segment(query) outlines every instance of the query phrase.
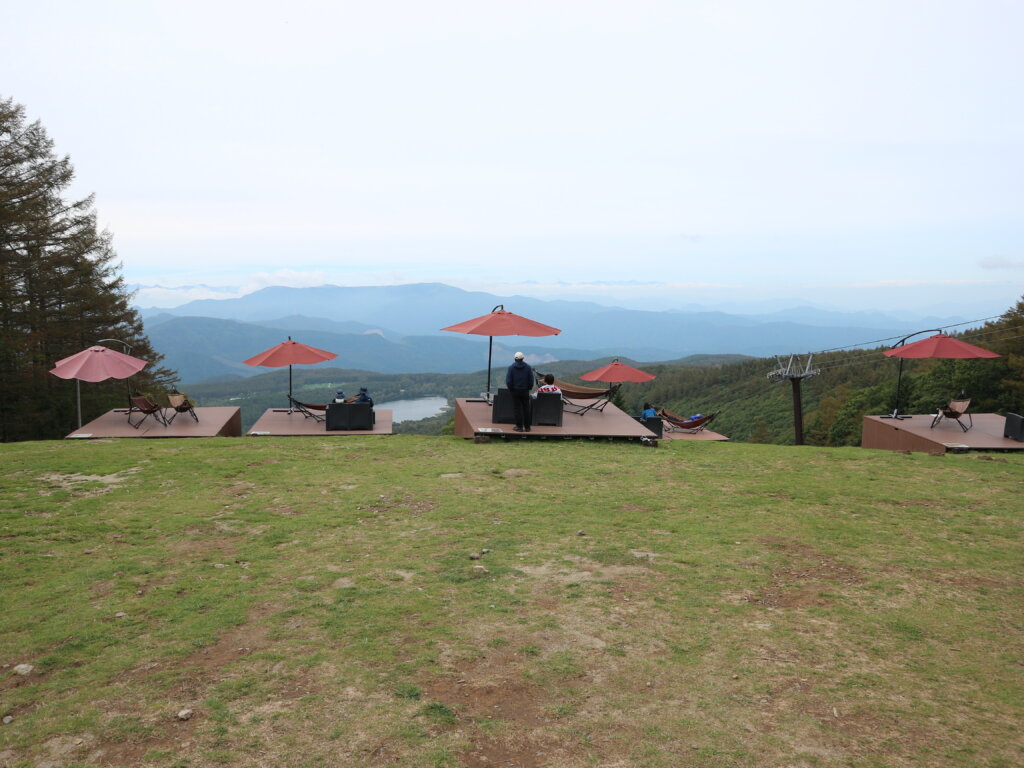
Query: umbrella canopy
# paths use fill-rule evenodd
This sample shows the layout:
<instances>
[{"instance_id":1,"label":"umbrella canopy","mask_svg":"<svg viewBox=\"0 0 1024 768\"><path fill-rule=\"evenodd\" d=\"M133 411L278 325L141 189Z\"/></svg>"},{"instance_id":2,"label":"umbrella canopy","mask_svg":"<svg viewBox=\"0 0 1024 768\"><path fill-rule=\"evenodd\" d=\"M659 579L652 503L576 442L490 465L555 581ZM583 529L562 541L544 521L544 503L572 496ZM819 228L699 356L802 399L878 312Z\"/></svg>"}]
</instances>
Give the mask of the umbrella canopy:
<instances>
[{"instance_id":1,"label":"umbrella canopy","mask_svg":"<svg viewBox=\"0 0 1024 768\"><path fill-rule=\"evenodd\" d=\"M623 382L641 383L653 380L656 376L622 363L615 359L612 363L590 372L580 375L580 379L586 381Z\"/></svg>"},{"instance_id":2,"label":"umbrella canopy","mask_svg":"<svg viewBox=\"0 0 1024 768\"><path fill-rule=\"evenodd\" d=\"M50 373L62 379L77 379L82 381L97 382L109 379L125 379L141 371L149 362L99 345L95 345L57 362Z\"/></svg>"},{"instance_id":3,"label":"umbrella canopy","mask_svg":"<svg viewBox=\"0 0 1024 768\"><path fill-rule=\"evenodd\" d=\"M883 352L885 356L911 359L926 358L957 359L997 358L1001 355L967 343L944 334L940 333L931 337L897 347Z\"/></svg>"},{"instance_id":4,"label":"umbrella canopy","mask_svg":"<svg viewBox=\"0 0 1024 768\"><path fill-rule=\"evenodd\" d=\"M335 359L337 354L294 341L289 336L287 340L244 361L246 365L268 367L282 367L286 365L289 367L289 413L291 410L292 388L292 364L313 364Z\"/></svg>"},{"instance_id":5,"label":"umbrella canopy","mask_svg":"<svg viewBox=\"0 0 1024 768\"><path fill-rule=\"evenodd\" d=\"M522 316L506 311L499 305L490 313L440 330L489 336L506 336L513 335L539 337L559 334L561 330L532 320Z\"/></svg>"},{"instance_id":6,"label":"umbrella canopy","mask_svg":"<svg viewBox=\"0 0 1024 768\"><path fill-rule=\"evenodd\" d=\"M244 361L249 366L281 367L294 364L312 364L322 362L336 358L336 354L294 341L289 337L287 341L281 343Z\"/></svg>"},{"instance_id":7,"label":"umbrella canopy","mask_svg":"<svg viewBox=\"0 0 1024 768\"><path fill-rule=\"evenodd\" d=\"M513 335L539 337L559 334L561 330L504 310L503 305L497 305L490 313L467 321L443 328L440 330L469 334L484 335L489 337L487 389L487 399L490 399L493 336L508 336Z\"/></svg>"},{"instance_id":8,"label":"umbrella canopy","mask_svg":"<svg viewBox=\"0 0 1024 768\"><path fill-rule=\"evenodd\" d=\"M893 412L884 418L904 419L909 417L899 415L899 407L903 360L908 359L936 358L945 359L964 359L997 358L1001 355L953 338L939 331L935 335L906 345L907 336L896 346L882 353L886 356L900 358L900 363L896 391L896 399ZM922 331L910 336L927 332Z\"/></svg>"},{"instance_id":9,"label":"umbrella canopy","mask_svg":"<svg viewBox=\"0 0 1024 768\"><path fill-rule=\"evenodd\" d=\"M58 361L50 372L61 379L76 379L76 398L79 430L82 426L80 381L98 382L110 379L126 379L142 370L149 362L100 345L94 345L80 352ZM125 342L121 342L127 349L131 349Z\"/></svg>"}]
</instances>

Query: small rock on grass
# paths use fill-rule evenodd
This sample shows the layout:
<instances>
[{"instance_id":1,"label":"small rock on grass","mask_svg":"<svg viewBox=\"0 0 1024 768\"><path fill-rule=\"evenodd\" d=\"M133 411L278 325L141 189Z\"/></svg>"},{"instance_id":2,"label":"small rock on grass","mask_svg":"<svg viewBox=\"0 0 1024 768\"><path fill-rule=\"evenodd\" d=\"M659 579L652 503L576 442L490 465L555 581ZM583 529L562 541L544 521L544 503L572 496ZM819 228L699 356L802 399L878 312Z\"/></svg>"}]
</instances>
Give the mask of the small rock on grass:
<instances>
[{"instance_id":1,"label":"small rock on grass","mask_svg":"<svg viewBox=\"0 0 1024 768\"><path fill-rule=\"evenodd\" d=\"M481 559L481 554L476 552L469 554L469 559L472 560L477 560Z\"/></svg>"},{"instance_id":2,"label":"small rock on grass","mask_svg":"<svg viewBox=\"0 0 1024 768\"><path fill-rule=\"evenodd\" d=\"M178 720L182 721L186 721L192 718L194 713L192 709L185 708L179 711L176 716Z\"/></svg>"},{"instance_id":3,"label":"small rock on grass","mask_svg":"<svg viewBox=\"0 0 1024 768\"><path fill-rule=\"evenodd\" d=\"M474 575L478 575L479 576L487 574L491 572L484 566L480 565L473 566Z\"/></svg>"},{"instance_id":4,"label":"small rock on grass","mask_svg":"<svg viewBox=\"0 0 1024 768\"><path fill-rule=\"evenodd\" d=\"M3 724L7 725L12 723L14 718L12 716L8 715L4 716L2 720Z\"/></svg>"},{"instance_id":5,"label":"small rock on grass","mask_svg":"<svg viewBox=\"0 0 1024 768\"><path fill-rule=\"evenodd\" d=\"M13 670L15 674L23 676L27 676L31 674L34 670L34 666L30 664L20 664L15 666Z\"/></svg>"}]
</instances>

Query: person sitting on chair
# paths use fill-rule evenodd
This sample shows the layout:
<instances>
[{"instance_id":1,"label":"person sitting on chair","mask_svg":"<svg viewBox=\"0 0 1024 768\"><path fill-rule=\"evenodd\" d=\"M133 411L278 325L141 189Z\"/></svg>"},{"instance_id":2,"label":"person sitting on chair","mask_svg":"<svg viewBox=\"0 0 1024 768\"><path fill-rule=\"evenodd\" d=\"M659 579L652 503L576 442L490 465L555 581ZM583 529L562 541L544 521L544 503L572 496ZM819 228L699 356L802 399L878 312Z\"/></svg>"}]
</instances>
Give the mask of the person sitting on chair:
<instances>
[{"instance_id":1,"label":"person sitting on chair","mask_svg":"<svg viewBox=\"0 0 1024 768\"><path fill-rule=\"evenodd\" d=\"M368 403L372 408L373 404L373 399L368 395L368 391L366 387L360 387L358 395L353 398L350 402L359 403Z\"/></svg>"},{"instance_id":2,"label":"person sitting on chair","mask_svg":"<svg viewBox=\"0 0 1024 768\"><path fill-rule=\"evenodd\" d=\"M337 403L342 403L347 402L346 397L342 389L338 389L336 392L332 402Z\"/></svg>"},{"instance_id":3,"label":"person sitting on chair","mask_svg":"<svg viewBox=\"0 0 1024 768\"><path fill-rule=\"evenodd\" d=\"M536 394L547 393L561 394L561 390L554 382L555 380L553 374L548 373L543 376L544 383L537 388L536 393L532 396L536 397Z\"/></svg>"},{"instance_id":4,"label":"person sitting on chair","mask_svg":"<svg viewBox=\"0 0 1024 768\"><path fill-rule=\"evenodd\" d=\"M645 402L641 414L641 419L657 419L657 413L654 407L649 403Z\"/></svg>"}]
</instances>

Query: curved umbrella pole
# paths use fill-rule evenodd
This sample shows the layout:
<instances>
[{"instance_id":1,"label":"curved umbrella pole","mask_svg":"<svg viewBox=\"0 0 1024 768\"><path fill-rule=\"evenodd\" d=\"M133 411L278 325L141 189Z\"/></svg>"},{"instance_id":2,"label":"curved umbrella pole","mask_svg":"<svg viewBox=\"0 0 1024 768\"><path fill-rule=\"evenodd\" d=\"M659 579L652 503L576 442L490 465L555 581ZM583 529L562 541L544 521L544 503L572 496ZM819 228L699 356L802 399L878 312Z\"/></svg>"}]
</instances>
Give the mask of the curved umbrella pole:
<instances>
[{"instance_id":1,"label":"curved umbrella pole","mask_svg":"<svg viewBox=\"0 0 1024 768\"><path fill-rule=\"evenodd\" d=\"M881 416L881 418L890 418L900 420L910 418L910 416L900 415L898 409L901 390L901 383L904 358L900 356L896 393L893 412L891 414ZM924 333L942 333L942 329L930 329L913 333L900 340L893 348L903 347L907 340L912 337Z\"/></svg>"}]
</instances>

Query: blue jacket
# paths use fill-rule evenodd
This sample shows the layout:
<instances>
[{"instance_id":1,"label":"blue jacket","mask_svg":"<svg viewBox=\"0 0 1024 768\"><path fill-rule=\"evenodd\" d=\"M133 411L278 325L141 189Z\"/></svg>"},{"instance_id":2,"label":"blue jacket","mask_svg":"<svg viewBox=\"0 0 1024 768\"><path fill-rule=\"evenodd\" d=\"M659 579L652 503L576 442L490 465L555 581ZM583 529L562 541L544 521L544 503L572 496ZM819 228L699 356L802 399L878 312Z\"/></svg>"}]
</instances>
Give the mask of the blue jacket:
<instances>
[{"instance_id":1,"label":"blue jacket","mask_svg":"<svg viewBox=\"0 0 1024 768\"><path fill-rule=\"evenodd\" d=\"M535 378L532 368L522 360L518 360L508 367L505 382L507 389L531 390L534 384Z\"/></svg>"}]
</instances>

